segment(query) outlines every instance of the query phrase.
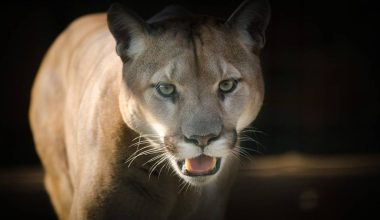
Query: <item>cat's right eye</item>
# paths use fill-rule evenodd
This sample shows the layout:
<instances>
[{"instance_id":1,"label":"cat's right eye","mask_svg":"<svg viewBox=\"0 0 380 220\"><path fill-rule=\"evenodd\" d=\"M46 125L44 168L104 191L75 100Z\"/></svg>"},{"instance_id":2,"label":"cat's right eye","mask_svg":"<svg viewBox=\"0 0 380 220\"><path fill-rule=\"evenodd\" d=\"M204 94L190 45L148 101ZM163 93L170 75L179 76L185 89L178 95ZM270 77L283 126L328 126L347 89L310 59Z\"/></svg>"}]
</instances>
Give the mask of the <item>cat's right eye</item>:
<instances>
[{"instance_id":1,"label":"cat's right eye","mask_svg":"<svg viewBox=\"0 0 380 220\"><path fill-rule=\"evenodd\" d=\"M176 89L175 85L166 83L158 83L155 88L156 88L157 91L161 96L166 97L171 97L175 95L176 93Z\"/></svg>"}]
</instances>

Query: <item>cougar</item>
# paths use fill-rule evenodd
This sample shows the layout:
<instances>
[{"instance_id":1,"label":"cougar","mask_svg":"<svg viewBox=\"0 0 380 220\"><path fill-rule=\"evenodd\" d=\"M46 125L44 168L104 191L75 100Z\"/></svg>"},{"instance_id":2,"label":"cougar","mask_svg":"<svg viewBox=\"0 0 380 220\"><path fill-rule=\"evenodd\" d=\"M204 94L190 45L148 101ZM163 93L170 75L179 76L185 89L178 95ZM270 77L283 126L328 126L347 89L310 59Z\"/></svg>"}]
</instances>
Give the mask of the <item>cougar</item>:
<instances>
[{"instance_id":1,"label":"cougar","mask_svg":"<svg viewBox=\"0 0 380 220\"><path fill-rule=\"evenodd\" d=\"M33 85L29 115L36 149L45 171L45 185L59 219L223 219L229 192L239 167L239 161L241 132L256 118L263 102L264 86L259 54L265 43L265 31L268 25L270 10L267 1L245 1L225 20L209 16L196 15L179 6L169 6L146 21L133 12L118 4L113 4L107 13L87 15L76 20L56 39L44 58Z\"/></svg>"}]
</instances>

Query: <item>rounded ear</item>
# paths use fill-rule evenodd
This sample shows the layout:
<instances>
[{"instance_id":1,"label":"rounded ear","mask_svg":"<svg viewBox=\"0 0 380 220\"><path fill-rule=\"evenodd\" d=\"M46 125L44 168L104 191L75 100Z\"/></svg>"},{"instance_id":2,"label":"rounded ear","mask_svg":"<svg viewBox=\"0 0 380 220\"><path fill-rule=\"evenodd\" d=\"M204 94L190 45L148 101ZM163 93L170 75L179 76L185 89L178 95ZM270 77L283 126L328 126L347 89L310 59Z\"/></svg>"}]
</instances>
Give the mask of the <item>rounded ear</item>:
<instances>
[{"instance_id":1,"label":"rounded ear","mask_svg":"<svg viewBox=\"0 0 380 220\"><path fill-rule=\"evenodd\" d=\"M253 0L255 1L246 0L233 12L226 22L226 25L241 33L244 39L245 43L257 49L263 48L265 43L265 31L268 25L270 18L270 6L268 0Z\"/></svg>"},{"instance_id":2,"label":"rounded ear","mask_svg":"<svg viewBox=\"0 0 380 220\"><path fill-rule=\"evenodd\" d=\"M121 57L122 61L125 62L139 53L144 49L144 39L148 32L149 28L148 24L140 17L132 11L125 8L119 3L112 4L107 13L107 20L109 29L116 41L116 50L117 54Z\"/></svg>"}]
</instances>

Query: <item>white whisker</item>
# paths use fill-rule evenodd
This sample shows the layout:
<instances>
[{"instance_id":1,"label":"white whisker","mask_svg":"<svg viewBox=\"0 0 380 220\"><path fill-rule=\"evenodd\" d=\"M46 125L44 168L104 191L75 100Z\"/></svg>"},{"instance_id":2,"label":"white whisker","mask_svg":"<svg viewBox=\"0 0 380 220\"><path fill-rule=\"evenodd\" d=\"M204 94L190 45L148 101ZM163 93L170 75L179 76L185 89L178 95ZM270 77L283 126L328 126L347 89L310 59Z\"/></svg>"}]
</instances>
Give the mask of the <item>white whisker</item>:
<instances>
[{"instance_id":1,"label":"white whisker","mask_svg":"<svg viewBox=\"0 0 380 220\"><path fill-rule=\"evenodd\" d=\"M150 145L149 146L145 146L144 148L139 149L128 158L126 162L126 163L130 162L129 163L128 167L131 167L130 166L135 159L141 156L146 155L158 153L162 153L164 150L165 149L154 148L154 146ZM148 148L152 148L148 150L144 150Z\"/></svg>"},{"instance_id":2,"label":"white whisker","mask_svg":"<svg viewBox=\"0 0 380 220\"><path fill-rule=\"evenodd\" d=\"M143 162L143 166L148 164L149 163L154 161L162 157L162 154L159 154L155 156L150 159L144 163Z\"/></svg>"},{"instance_id":3,"label":"white whisker","mask_svg":"<svg viewBox=\"0 0 380 220\"><path fill-rule=\"evenodd\" d=\"M160 159L154 164L152 165L151 170L149 174L149 179L151 175L157 167L161 164L166 161L167 157L166 159L165 154L162 154ZM159 178L160 173L159 171L158 178Z\"/></svg>"}]
</instances>

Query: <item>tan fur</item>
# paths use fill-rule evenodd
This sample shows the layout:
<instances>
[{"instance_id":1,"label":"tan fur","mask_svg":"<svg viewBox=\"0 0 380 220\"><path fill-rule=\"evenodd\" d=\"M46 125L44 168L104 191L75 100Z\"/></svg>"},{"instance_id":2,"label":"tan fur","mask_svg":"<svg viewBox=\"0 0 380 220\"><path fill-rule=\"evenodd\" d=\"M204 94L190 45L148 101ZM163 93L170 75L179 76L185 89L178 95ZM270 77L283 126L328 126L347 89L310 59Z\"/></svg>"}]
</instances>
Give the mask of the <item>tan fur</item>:
<instances>
[{"instance_id":1,"label":"tan fur","mask_svg":"<svg viewBox=\"0 0 380 220\"><path fill-rule=\"evenodd\" d=\"M264 91L259 59L239 38L240 34L206 24L200 28L200 35L191 46L184 36L178 35L174 37L169 33L156 36L140 36L134 48L127 52L134 60L124 66L115 52L115 42L107 27L106 14L96 14L83 17L72 23L58 38L48 52L40 68L33 87L30 111L30 121L37 150L45 170L45 184L55 209L60 219L222 219L229 189L237 172L239 162L232 152L237 146L231 146L232 130L240 132L256 117L261 105ZM173 158L183 159L199 155L200 149L183 141L180 129L187 125L191 131L202 129L199 124L192 125L203 113L205 121L217 115L223 126L221 137L203 150L205 154L223 158L221 170L211 177L190 178L180 174ZM174 82L181 96L176 104L162 100L150 85L159 81ZM216 93L220 81L235 75L242 79L236 92L221 102ZM143 147L159 149L150 154L142 155L131 161L131 157ZM156 167L153 158L164 151L164 161ZM149 142L134 145L139 136Z\"/></svg>"}]
</instances>

